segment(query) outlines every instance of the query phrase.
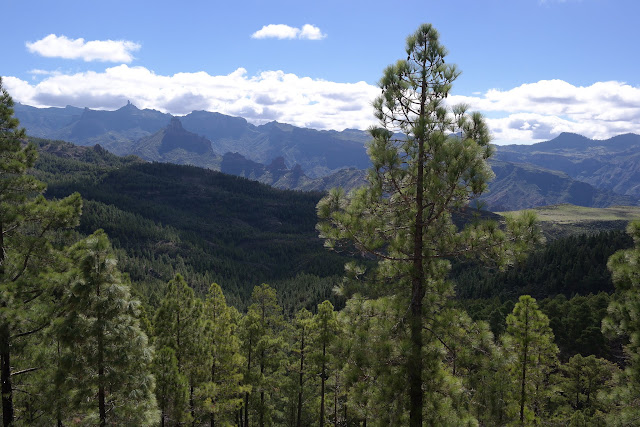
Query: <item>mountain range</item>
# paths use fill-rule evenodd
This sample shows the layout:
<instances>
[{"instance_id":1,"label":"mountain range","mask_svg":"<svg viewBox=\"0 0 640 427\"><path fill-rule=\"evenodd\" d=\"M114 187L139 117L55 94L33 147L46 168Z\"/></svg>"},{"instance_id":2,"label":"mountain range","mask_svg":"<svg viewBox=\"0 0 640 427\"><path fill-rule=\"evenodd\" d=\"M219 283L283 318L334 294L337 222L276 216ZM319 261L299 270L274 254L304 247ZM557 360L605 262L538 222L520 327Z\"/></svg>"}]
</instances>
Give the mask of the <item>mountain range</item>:
<instances>
[{"instance_id":1,"label":"mountain range","mask_svg":"<svg viewBox=\"0 0 640 427\"><path fill-rule=\"evenodd\" d=\"M333 131L320 131L274 122L255 127L242 118L204 111L195 111L179 119L185 130L210 139L213 154L221 156L229 152L237 153L254 162L268 164L280 156L290 169L299 164L308 176L313 178L325 176L342 169L353 167L363 169L369 167L369 160L364 145L368 138L367 132L357 130ZM171 124L173 116L153 110L146 109L142 110L129 103L116 111L81 109L73 107L41 109L20 104L15 105L15 115L31 136L43 138L64 140L81 146L98 144L117 155L130 154L136 142L151 136Z\"/></svg>"},{"instance_id":2,"label":"mountain range","mask_svg":"<svg viewBox=\"0 0 640 427\"><path fill-rule=\"evenodd\" d=\"M526 163L564 172L575 180L586 182L601 190L609 190L619 194L631 196L636 198L640 197L640 135L632 134L622 134L606 140L594 140L572 133L562 133L552 140L530 145L513 145L499 146L495 158L505 161L512 162Z\"/></svg>"},{"instance_id":3,"label":"mountain range","mask_svg":"<svg viewBox=\"0 0 640 427\"><path fill-rule=\"evenodd\" d=\"M321 131L272 122L259 126L252 125L242 118L204 111L195 111L183 117L176 117L153 110L142 110L129 103L116 111L102 111L72 107L40 109L16 103L15 114L31 136L68 141L83 146L96 144L118 155L135 155L145 160L198 166L259 181L281 189L310 190L324 191L335 186L351 189L363 185L370 163L366 151L368 132L350 129L342 131ZM615 205L638 205L640 196L640 136L632 134L622 135L604 141L592 140L576 134L562 133L556 139L531 145L500 145L490 163L496 176L481 200L483 207L494 211L513 210L563 203L589 207L605 207Z\"/></svg>"}]
</instances>

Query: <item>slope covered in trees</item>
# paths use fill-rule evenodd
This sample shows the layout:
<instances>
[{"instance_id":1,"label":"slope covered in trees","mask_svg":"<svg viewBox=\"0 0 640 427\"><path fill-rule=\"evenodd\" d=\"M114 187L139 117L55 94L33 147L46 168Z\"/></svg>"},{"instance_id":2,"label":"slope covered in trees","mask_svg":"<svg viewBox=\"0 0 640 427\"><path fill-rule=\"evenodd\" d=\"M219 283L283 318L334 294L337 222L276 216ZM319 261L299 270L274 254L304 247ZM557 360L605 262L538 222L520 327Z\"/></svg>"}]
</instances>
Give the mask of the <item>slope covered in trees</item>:
<instances>
[{"instance_id":1,"label":"slope covered in trees","mask_svg":"<svg viewBox=\"0 0 640 427\"><path fill-rule=\"evenodd\" d=\"M235 305L242 306L255 284L266 281L280 284L283 290L290 286L288 282L298 274L309 275L312 288L307 291L325 296L342 273L342 257L324 250L315 230L315 206L322 193L304 193L278 190L249 180L194 167L140 162L133 157L123 158L112 155L98 147L74 147L67 143L36 139L42 150L33 175L49 183L47 197L63 197L75 191L79 192L85 201L85 209L78 231L87 234L100 227L105 230L117 248L122 267L129 272L137 290L150 298L177 272L183 273L198 293L203 296L212 281L218 281Z\"/></svg>"},{"instance_id":2,"label":"slope covered in trees","mask_svg":"<svg viewBox=\"0 0 640 427\"><path fill-rule=\"evenodd\" d=\"M308 272L331 273L347 260L314 248L314 207L320 195L282 192L241 179L191 167L141 163L134 158L117 158L99 148L75 150L61 143L40 140L44 153L34 174L50 181L47 200L41 195L46 185L27 172L37 159L35 145L26 143L12 116L11 99L3 90L0 100L0 245L0 368L3 425L282 425L289 426L316 425L634 425L638 418L640 356L639 291L640 221L628 226L635 246L618 232L558 240L526 259L521 256L540 238L532 214L505 220L505 225L477 216L466 222L455 215L486 188L490 147L482 117L455 107L450 114L440 106L458 72L444 61L445 52L433 27L424 24L408 40L409 59L388 68L381 83L386 93L374 104L385 129L373 129L370 185L347 197L338 190L325 196L317 206L322 221L318 227L329 247L369 254L360 265L351 261L340 287L342 310L322 296L333 278ZM470 266L457 263L459 299L448 271L459 257L492 262L501 270L516 262L514 270L485 276L496 284L477 287L478 278L462 281ZM129 278L122 268L129 268L148 304L142 307L131 294ZM78 223L82 201L73 188L89 198L78 233L67 231ZM91 230L97 224L107 225L119 247L117 257L105 232ZM230 306L215 278L226 280L224 289L243 311ZM270 274L284 296L268 284L250 284ZM614 294L602 269L603 258L613 275ZM394 125L410 137L394 139ZM539 291L540 301L522 292ZM538 281L540 289L527 287L527 281ZM561 277L547 265L565 270Z\"/></svg>"}]
</instances>

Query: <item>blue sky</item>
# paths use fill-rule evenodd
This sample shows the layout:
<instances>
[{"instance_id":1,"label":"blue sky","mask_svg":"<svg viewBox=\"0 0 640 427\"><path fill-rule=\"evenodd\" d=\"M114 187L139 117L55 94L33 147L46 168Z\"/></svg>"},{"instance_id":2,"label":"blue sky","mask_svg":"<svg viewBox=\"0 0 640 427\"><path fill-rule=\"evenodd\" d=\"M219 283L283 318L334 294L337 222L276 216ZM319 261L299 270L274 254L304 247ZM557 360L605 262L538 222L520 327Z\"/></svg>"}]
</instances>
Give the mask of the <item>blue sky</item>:
<instances>
[{"instance_id":1,"label":"blue sky","mask_svg":"<svg viewBox=\"0 0 640 427\"><path fill-rule=\"evenodd\" d=\"M529 143L550 138L565 130L603 139L623 132L640 132L640 68L638 19L640 4L637 0L406 0L402 2L345 0L301 1L154 1L4 0L1 33L4 53L0 73L14 100L39 107L70 105L114 110L129 100L141 108L151 108L179 115L202 109L245 117L256 124L273 120L322 129L365 128L375 123L369 101L378 93L375 85L385 66L404 56L404 38L425 21L436 26L449 53L448 60L457 64L464 73L454 84L453 100L467 103L486 114L497 143L514 142Z\"/></svg>"}]
</instances>

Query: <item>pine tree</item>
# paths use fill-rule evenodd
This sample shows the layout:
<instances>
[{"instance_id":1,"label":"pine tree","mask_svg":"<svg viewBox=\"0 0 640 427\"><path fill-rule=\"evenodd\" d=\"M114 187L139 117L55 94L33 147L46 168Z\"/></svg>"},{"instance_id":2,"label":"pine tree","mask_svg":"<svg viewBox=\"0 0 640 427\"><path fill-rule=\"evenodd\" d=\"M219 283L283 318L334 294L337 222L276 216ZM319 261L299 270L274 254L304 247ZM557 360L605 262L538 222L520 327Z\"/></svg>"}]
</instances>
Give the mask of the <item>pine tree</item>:
<instances>
[{"instance_id":1,"label":"pine tree","mask_svg":"<svg viewBox=\"0 0 640 427\"><path fill-rule=\"evenodd\" d=\"M512 357L510 369L515 391L518 418L520 423L529 422L542 414L544 405L549 393L548 381L551 370L557 365L557 357L558 349L553 341L554 337L549 325L549 319L538 308L536 300L527 295L520 297L512 312L507 318L507 331L503 338L505 348Z\"/></svg>"},{"instance_id":2,"label":"pine tree","mask_svg":"<svg viewBox=\"0 0 640 427\"><path fill-rule=\"evenodd\" d=\"M244 425L249 426L249 415L254 412L257 417L257 424L261 427L271 424L273 415L275 409L274 405L277 375L283 355L280 351L283 347L281 332L283 320L281 307L277 303L275 290L266 284L255 287L252 293L250 306L242 324L243 350L247 362L245 376L245 381L251 388L251 392L247 391L245 395L244 412Z\"/></svg>"},{"instance_id":3,"label":"pine tree","mask_svg":"<svg viewBox=\"0 0 640 427\"><path fill-rule=\"evenodd\" d=\"M338 337L339 327L336 314L333 306L329 301L325 301L318 305L318 312L314 317L314 348L313 359L317 368L320 379L321 386L320 391L319 427L323 427L325 423L325 385L331 373L329 370L332 364L331 345Z\"/></svg>"},{"instance_id":4,"label":"pine tree","mask_svg":"<svg viewBox=\"0 0 640 427\"><path fill-rule=\"evenodd\" d=\"M569 420L573 412L580 411L587 417L592 417L598 411L608 411L607 405L598 396L601 390L606 392L613 376L620 371L614 364L604 359L597 358L592 355L585 357L577 353L565 364L561 365L559 374L558 387L564 406L555 411L556 418L564 418L565 422Z\"/></svg>"},{"instance_id":5,"label":"pine tree","mask_svg":"<svg viewBox=\"0 0 640 427\"><path fill-rule=\"evenodd\" d=\"M406 377L411 427L422 426L424 405L423 373L432 362L425 352L424 322L427 316L437 310L451 292L444 280L449 268L448 258L468 254L497 261L502 267L526 247L526 243L536 239L534 216L528 214L518 221L509 219L505 233L493 222L474 222L460 231L452 222L452 213L464 210L472 199L484 192L492 173L486 161L493 151L487 126L479 113L467 114L465 105L448 108L445 101L459 72L456 67L445 62L446 50L440 43L438 33L431 25L424 24L406 40L406 58L386 68L379 83L382 93L374 102L375 113L382 127L369 130L373 139L368 148L373 165L368 175L369 184L347 197L342 190L333 190L317 206L321 221L318 228L328 247L337 248L344 241L380 260L369 292L401 296L407 308L406 324L409 330L409 345L406 352Z\"/></svg>"},{"instance_id":6,"label":"pine tree","mask_svg":"<svg viewBox=\"0 0 640 427\"><path fill-rule=\"evenodd\" d=\"M231 309L226 303L226 300L219 285L212 283L205 301L203 314L205 321L203 337L205 349L208 353L208 361L210 368L210 376L198 392L206 412L209 413L210 426L231 421L233 416L242 403L242 393L246 390L242 385L242 377L241 369L244 361L240 353L240 343L236 333L236 327Z\"/></svg>"},{"instance_id":7,"label":"pine tree","mask_svg":"<svg viewBox=\"0 0 640 427\"><path fill-rule=\"evenodd\" d=\"M156 380L156 397L161 414L160 413L161 426L170 425L179 425L190 418L188 403L189 403L189 385L187 379L178 369L178 365L174 350L168 346L155 351L153 366L153 370Z\"/></svg>"},{"instance_id":8,"label":"pine tree","mask_svg":"<svg viewBox=\"0 0 640 427\"><path fill-rule=\"evenodd\" d=\"M313 314L304 308L297 312L290 330L290 347L292 355L290 370L292 374L293 389L295 393L292 406L293 414L291 425L298 427L311 423L308 407L308 401L311 400L309 385L313 377L309 365L309 352L312 344L311 339Z\"/></svg>"},{"instance_id":9,"label":"pine tree","mask_svg":"<svg viewBox=\"0 0 640 427\"><path fill-rule=\"evenodd\" d=\"M189 386L189 399L190 417L193 421L196 417L195 389L207 379L207 352L203 338L204 326L202 303L195 295L193 290L189 286L181 275L177 274L174 279L169 282L166 294L157 310L154 322L154 329L156 333L155 344L157 348L167 347L174 350L177 361L178 371L187 378Z\"/></svg>"},{"instance_id":10,"label":"pine tree","mask_svg":"<svg viewBox=\"0 0 640 427\"><path fill-rule=\"evenodd\" d=\"M611 337L620 338L625 337L629 340L624 349L626 358L625 369L617 378L618 386L609 393L611 400L616 407L612 413L609 420L612 425L629 425L636 424L640 418L640 250L640 221L635 221L628 224L627 231L632 237L634 242L634 248L619 251L610 257L607 265L612 274L613 281L616 289L608 308L608 315L603 322L603 332Z\"/></svg>"},{"instance_id":11,"label":"pine tree","mask_svg":"<svg viewBox=\"0 0 640 427\"><path fill-rule=\"evenodd\" d=\"M70 248L69 255L73 263L69 288L62 297L63 313L54 326L54 330L63 347L67 350L63 355L62 368L68 388L72 390L70 401L76 413L85 423L132 425L154 425L157 419L157 411L154 393L154 379L151 373L152 351L137 319L138 302L132 299L129 292L128 278L117 269L116 260L106 233L100 230Z\"/></svg>"},{"instance_id":12,"label":"pine tree","mask_svg":"<svg viewBox=\"0 0 640 427\"><path fill-rule=\"evenodd\" d=\"M42 195L46 185L25 172L35 164L37 156L34 144L24 144L25 136L24 130L19 128L19 122L13 115L13 100L3 87L0 78L0 373L3 425L8 426L14 424L14 410L12 376L12 368L15 364L12 353L16 346L16 341L42 330L48 325L52 310L47 297L51 292L43 278L51 268L60 269L60 259L51 243L54 232L77 225L83 201L77 193L59 201L46 201Z\"/></svg>"}]
</instances>

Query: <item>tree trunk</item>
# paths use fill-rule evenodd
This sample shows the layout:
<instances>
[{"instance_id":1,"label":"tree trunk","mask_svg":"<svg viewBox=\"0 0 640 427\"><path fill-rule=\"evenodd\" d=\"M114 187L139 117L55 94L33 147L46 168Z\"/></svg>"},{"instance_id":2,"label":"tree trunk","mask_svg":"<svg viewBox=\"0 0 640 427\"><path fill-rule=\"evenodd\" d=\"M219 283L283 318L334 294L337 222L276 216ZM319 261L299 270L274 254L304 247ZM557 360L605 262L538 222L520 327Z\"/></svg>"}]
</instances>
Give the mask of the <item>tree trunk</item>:
<instances>
[{"instance_id":1,"label":"tree trunk","mask_svg":"<svg viewBox=\"0 0 640 427\"><path fill-rule=\"evenodd\" d=\"M12 425L14 420L14 413L12 395L11 369L10 362L10 329L8 323L4 322L0 327L0 376L2 400L3 418L3 425L7 427ZM5 261L4 230L3 223L0 221L0 280L5 281L4 259ZM6 308L7 304L4 298L0 304L1 308Z\"/></svg>"},{"instance_id":2,"label":"tree trunk","mask_svg":"<svg viewBox=\"0 0 640 427\"><path fill-rule=\"evenodd\" d=\"M423 77L421 87L421 97L419 118L420 134L416 135L418 144L418 155L416 185L416 211L414 229L412 287L409 317L411 350L408 359L408 373L410 404L410 427L422 427L423 421L423 409L424 393L422 387L422 373L423 369L422 350L423 346L422 329L422 320L423 300L425 292L424 285L424 271L423 236L424 226L424 173L425 151L425 128L426 124L425 113L427 90L427 81ZM423 69L426 69L426 58L423 64Z\"/></svg>"},{"instance_id":3,"label":"tree trunk","mask_svg":"<svg viewBox=\"0 0 640 427\"><path fill-rule=\"evenodd\" d=\"M260 427L264 427L265 397L264 388L261 388L260 397L260 401L259 424ZM261 377L264 378L264 371L265 367L264 365L265 353L263 349L261 353L260 364L260 369Z\"/></svg>"},{"instance_id":4,"label":"tree trunk","mask_svg":"<svg viewBox=\"0 0 640 427\"><path fill-rule=\"evenodd\" d=\"M302 427L301 421L302 413L303 391L303 384L304 362L304 340L305 336L304 331L304 327L301 335L300 354L300 365L299 384L298 401L297 410L297 414L296 427Z\"/></svg>"},{"instance_id":5,"label":"tree trunk","mask_svg":"<svg viewBox=\"0 0 640 427\"><path fill-rule=\"evenodd\" d=\"M98 400L100 423L100 427L106 427L106 411L105 398L104 375L104 340L103 331L100 330L97 337L98 345ZM96 320L99 326L102 327L103 323L101 310L98 310ZM99 306L100 304L100 286L98 285L96 289L96 293Z\"/></svg>"},{"instance_id":6,"label":"tree trunk","mask_svg":"<svg viewBox=\"0 0 640 427\"><path fill-rule=\"evenodd\" d=\"M212 362L211 371L211 381L214 385L215 383L216 376L215 361L215 357ZM215 427L215 412L212 410L210 417L210 427ZM215 401L212 401L212 404L215 405Z\"/></svg>"},{"instance_id":7,"label":"tree trunk","mask_svg":"<svg viewBox=\"0 0 640 427\"><path fill-rule=\"evenodd\" d=\"M335 379L334 396L334 427L338 427L338 387L339 373L337 369L336 371Z\"/></svg>"},{"instance_id":8,"label":"tree trunk","mask_svg":"<svg viewBox=\"0 0 640 427\"><path fill-rule=\"evenodd\" d=\"M192 418L192 426L195 426L196 419L195 414L194 393L194 388L193 381L190 381L190 393L189 402L191 410L190 411Z\"/></svg>"},{"instance_id":9,"label":"tree trunk","mask_svg":"<svg viewBox=\"0 0 640 427\"><path fill-rule=\"evenodd\" d=\"M319 426L324 427L325 400L325 392L326 370L326 345L327 344L323 343L323 358L321 376L321 395L320 418L320 422Z\"/></svg>"},{"instance_id":10,"label":"tree trunk","mask_svg":"<svg viewBox=\"0 0 640 427\"><path fill-rule=\"evenodd\" d=\"M3 417L3 423L4 427L13 426L14 414L12 395L12 389L10 358L10 337L9 326L5 323L0 328L0 375L2 384L1 386Z\"/></svg>"},{"instance_id":11,"label":"tree trunk","mask_svg":"<svg viewBox=\"0 0 640 427\"><path fill-rule=\"evenodd\" d=\"M249 402L249 393L248 390L245 394L244 417L244 427L249 427L249 416L248 412ZM252 338L250 335L249 340L248 347L247 370L247 379L248 381L251 371L251 367L252 345Z\"/></svg>"},{"instance_id":12,"label":"tree trunk","mask_svg":"<svg viewBox=\"0 0 640 427\"><path fill-rule=\"evenodd\" d=\"M524 421L524 409L526 397L526 374L528 351L528 334L529 318L528 305L525 309L525 337L524 341L522 369L521 380L521 386L520 409L520 422L523 423Z\"/></svg>"},{"instance_id":13,"label":"tree trunk","mask_svg":"<svg viewBox=\"0 0 640 427\"><path fill-rule=\"evenodd\" d=\"M422 246L423 225L422 192L421 185L423 178L423 164L421 160L418 166L418 189L415 202L418 204L415 222L414 237L413 269L412 288L409 317L411 348L408 360L408 375L410 399L410 427L422 427L423 421L422 409L423 405L422 373L423 369L422 352L423 345L422 330L422 315L424 291L424 276ZM422 141L419 146L420 158L424 157L424 147Z\"/></svg>"}]
</instances>

